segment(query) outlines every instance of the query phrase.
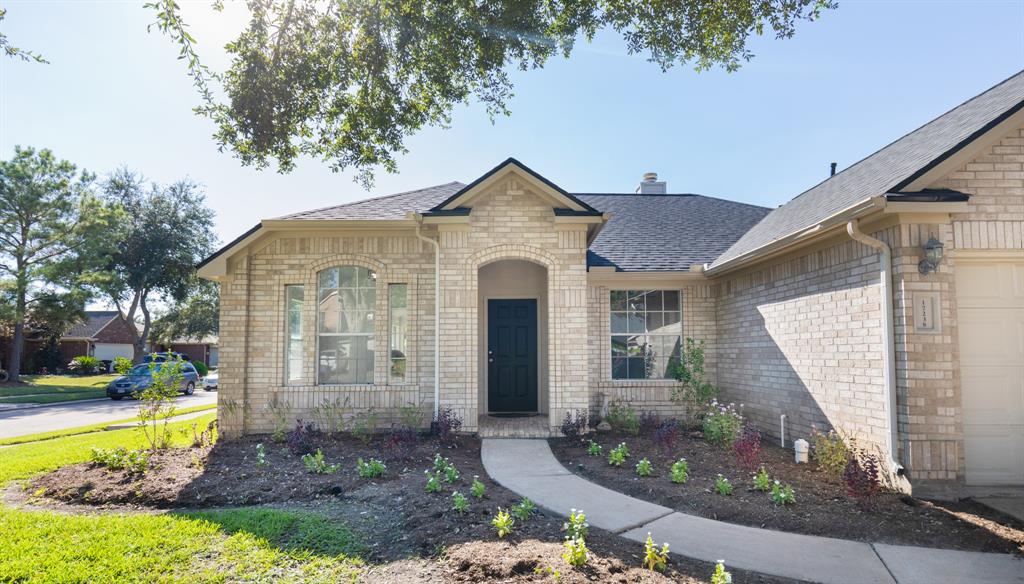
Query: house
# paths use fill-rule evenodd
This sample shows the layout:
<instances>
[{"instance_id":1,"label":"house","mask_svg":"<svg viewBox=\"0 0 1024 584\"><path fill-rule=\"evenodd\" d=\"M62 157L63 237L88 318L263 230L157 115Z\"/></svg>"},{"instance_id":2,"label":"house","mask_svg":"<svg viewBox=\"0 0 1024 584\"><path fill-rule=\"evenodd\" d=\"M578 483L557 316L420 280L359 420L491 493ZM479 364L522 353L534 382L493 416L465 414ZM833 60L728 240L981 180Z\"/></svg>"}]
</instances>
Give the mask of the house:
<instances>
[{"instance_id":1,"label":"house","mask_svg":"<svg viewBox=\"0 0 1024 584\"><path fill-rule=\"evenodd\" d=\"M540 414L520 420L522 435L554 433L566 411L582 409L597 415L606 399L627 400L638 409L677 413L667 367L686 336L705 341L708 377L764 432L788 440L809 436L813 426L839 428L880 453L887 467L917 485L1024 485L1024 76L1022 71L772 210L700 195L676 194L650 173L633 193L573 194L512 158L468 184L452 183L265 220L203 262L199 275L221 282L221 400L231 405L220 428L228 434L267 432L274 426L269 404L288 403L297 415L311 417L322 405L338 402L386 413L408 403L453 409L463 418L465 430L493 436L517 425L514 420L495 425L494 415Z\"/></svg>"},{"instance_id":2,"label":"house","mask_svg":"<svg viewBox=\"0 0 1024 584\"><path fill-rule=\"evenodd\" d=\"M218 338L212 335L199 338L183 338L173 340L169 343L155 345L151 350L155 352L168 351L183 354L191 361L201 361L212 368L217 366L219 358Z\"/></svg>"},{"instance_id":3,"label":"house","mask_svg":"<svg viewBox=\"0 0 1024 584\"><path fill-rule=\"evenodd\" d=\"M118 356L132 359L134 354L134 342L136 331L134 324L118 311L86 311L84 319L74 325L59 339L58 346L63 362L67 363L77 356L92 356L102 361L111 361Z\"/></svg>"}]
</instances>

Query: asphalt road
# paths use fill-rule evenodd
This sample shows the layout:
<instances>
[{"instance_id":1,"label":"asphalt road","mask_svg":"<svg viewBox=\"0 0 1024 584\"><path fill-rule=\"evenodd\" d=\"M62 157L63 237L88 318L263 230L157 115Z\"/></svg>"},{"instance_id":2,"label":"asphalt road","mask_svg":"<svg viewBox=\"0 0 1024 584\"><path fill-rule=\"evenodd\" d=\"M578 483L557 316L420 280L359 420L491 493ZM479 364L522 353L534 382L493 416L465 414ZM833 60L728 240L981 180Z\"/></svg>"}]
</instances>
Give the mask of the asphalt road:
<instances>
[{"instance_id":1,"label":"asphalt road","mask_svg":"<svg viewBox=\"0 0 1024 584\"><path fill-rule=\"evenodd\" d=\"M67 402L37 407L4 411L0 411L0 438L6 438L41 432L45 432L130 418L137 416L139 402L129 399L118 401L105 399L95 401ZM216 403L217 392L206 392L198 388L193 396L180 396L176 401L177 407L182 408Z\"/></svg>"}]
</instances>

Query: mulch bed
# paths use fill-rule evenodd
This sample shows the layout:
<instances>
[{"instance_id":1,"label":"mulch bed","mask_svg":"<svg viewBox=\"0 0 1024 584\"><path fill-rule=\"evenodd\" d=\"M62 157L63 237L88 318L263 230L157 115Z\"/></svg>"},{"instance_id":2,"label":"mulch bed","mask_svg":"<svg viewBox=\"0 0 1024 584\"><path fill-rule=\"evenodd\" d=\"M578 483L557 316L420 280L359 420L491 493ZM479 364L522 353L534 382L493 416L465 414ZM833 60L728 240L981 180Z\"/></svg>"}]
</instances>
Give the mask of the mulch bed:
<instances>
[{"instance_id":1,"label":"mulch bed","mask_svg":"<svg viewBox=\"0 0 1024 584\"><path fill-rule=\"evenodd\" d=\"M152 469L140 476L81 462L35 478L27 488L41 497L113 510L158 508L189 509L261 504L289 508L307 508L343 522L361 535L368 548L365 559L372 564L366 580L374 582L552 582L554 577L543 572L548 566L560 572L560 582L679 582L690 583L707 582L714 565L673 555L667 575L640 570L642 546L594 528L587 541L592 553L588 567L575 571L561 559L563 518L541 512L524 522L517 521L513 535L499 541L489 523L497 507L510 508L520 497L491 481L481 465L478 439L461 437L456 448L444 447L432 438L424 438L419 445L405 449L404 456L385 457L386 475L372 480L357 477L356 459L382 456L383 437L366 444L346 435L320 438L317 442L328 463L342 464L337 474L309 474L298 457L290 455L285 445L273 443L267 436L220 442L214 447L176 449L158 454L152 460ZM438 451L454 463L462 475L455 485L444 484L441 493L425 493L425 473ZM732 569L736 581L768 584L788 581ZM452 494L456 489L470 498L470 510L463 516L452 510ZM475 474L486 486L486 496L480 500L469 496L469 486ZM263 443L269 465L256 467L256 443Z\"/></svg>"},{"instance_id":2,"label":"mulch bed","mask_svg":"<svg viewBox=\"0 0 1024 584\"><path fill-rule=\"evenodd\" d=\"M783 507L774 505L767 494L752 489L752 472L740 465L730 450L709 444L697 433L683 432L674 448L664 453L648 436L633 436L605 433L587 435L603 446L602 456L588 456L584 442L562 438L550 440L551 448L561 463L577 474L611 489L695 515L754 527L855 540L987 552L1024 553L1024 524L969 501L957 503L932 502L892 493L881 494L872 511L864 511L848 497L842 479L829 477L814 464L795 464L792 452L771 444L763 443L760 458L772 477L793 486L797 504ZM683 456L689 463L689 481L683 485L669 481L669 467ZM622 441L627 443L631 456L622 467L610 467L607 462L608 452ZM718 495L713 489L718 472L729 479L734 488L732 496ZM655 468L652 476L641 478L635 474L635 464L643 457L649 458Z\"/></svg>"}]
</instances>

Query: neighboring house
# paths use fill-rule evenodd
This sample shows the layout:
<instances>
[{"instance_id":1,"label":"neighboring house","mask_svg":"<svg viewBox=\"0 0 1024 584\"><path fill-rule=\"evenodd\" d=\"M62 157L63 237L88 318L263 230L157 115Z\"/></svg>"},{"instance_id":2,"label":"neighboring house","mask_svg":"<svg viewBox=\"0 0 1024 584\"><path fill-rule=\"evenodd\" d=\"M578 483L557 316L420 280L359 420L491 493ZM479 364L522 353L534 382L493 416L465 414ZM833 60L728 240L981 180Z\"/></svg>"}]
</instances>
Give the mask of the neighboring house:
<instances>
[{"instance_id":1,"label":"neighboring house","mask_svg":"<svg viewBox=\"0 0 1024 584\"><path fill-rule=\"evenodd\" d=\"M211 367L216 367L218 363L219 358L218 340L216 336L208 336L197 339L180 339L174 340L169 344L160 344L153 348L154 351L170 351L180 353L188 357L189 361L201 361L205 364Z\"/></svg>"},{"instance_id":2,"label":"neighboring house","mask_svg":"<svg viewBox=\"0 0 1024 584\"><path fill-rule=\"evenodd\" d=\"M76 356L92 356L102 361L111 361L118 356L132 359L134 354L135 327L118 311L86 311L84 319L70 328L68 332L60 338L58 346L63 362L68 363Z\"/></svg>"},{"instance_id":3,"label":"neighboring house","mask_svg":"<svg viewBox=\"0 0 1024 584\"><path fill-rule=\"evenodd\" d=\"M523 425L554 433L568 410L599 412L604 398L630 401L635 408L674 413L668 367L686 336L706 342L708 376L766 433L777 436L784 415L786 441L810 435L812 425L838 428L855 435L915 483L1024 485L1024 71L885 147L774 210L697 195L672 194L651 174L632 194L571 194L511 158L469 184L454 183L265 220L202 263L200 275L221 282L221 399L235 404L219 428L232 435L273 430L272 402L288 402L300 418L331 402L388 413L407 403L453 408L464 420L463 430L495 435L491 414L538 413ZM934 266L921 260L937 255L936 242L946 253Z\"/></svg>"}]
</instances>

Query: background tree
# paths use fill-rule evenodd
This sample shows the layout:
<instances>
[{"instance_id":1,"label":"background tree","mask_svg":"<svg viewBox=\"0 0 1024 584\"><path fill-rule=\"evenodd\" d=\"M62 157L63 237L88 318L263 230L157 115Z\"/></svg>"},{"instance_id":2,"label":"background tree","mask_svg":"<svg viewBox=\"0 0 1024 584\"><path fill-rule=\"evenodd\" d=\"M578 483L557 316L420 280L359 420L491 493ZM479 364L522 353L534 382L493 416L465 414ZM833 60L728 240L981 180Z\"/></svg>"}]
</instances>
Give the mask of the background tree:
<instances>
[{"instance_id":1,"label":"background tree","mask_svg":"<svg viewBox=\"0 0 1024 584\"><path fill-rule=\"evenodd\" d=\"M5 33L0 32L0 48L6 56L27 61L34 61L40 63L49 63L41 55L12 45L7 37ZM0 24L6 16L6 9L0 7Z\"/></svg>"},{"instance_id":2,"label":"background tree","mask_svg":"<svg viewBox=\"0 0 1024 584\"><path fill-rule=\"evenodd\" d=\"M263 167L275 159L281 171L290 171L300 154L321 158L335 171L352 168L365 186L372 180L371 168L380 166L391 172L396 170L395 154L405 152L404 139L426 125L448 125L454 106L474 98L485 105L490 115L508 114L507 103L514 89L507 70L541 68L553 54L569 57L578 39L592 40L598 31L610 28L621 35L630 54L646 53L648 60L665 70L675 65L692 64L698 71L720 66L731 72L753 56L747 45L748 37L771 32L777 39L792 37L798 22L813 20L836 4L831 0L649 0L643 1L591 0L247 0L251 21L239 37L225 47L233 61L224 73L213 72L201 63L176 0L154 0L145 5L156 10L155 26L176 42L205 104L196 110L216 122L215 140L245 163ZM222 87L226 102L215 99L214 82Z\"/></svg>"},{"instance_id":3,"label":"background tree","mask_svg":"<svg viewBox=\"0 0 1024 584\"><path fill-rule=\"evenodd\" d=\"M199 339L219 334L219 288L217 283L194 277L188 294L183 301L174 303L152 323L151 338L155 341L169 346L172 341L179 339Z\"/></svg>"},{"instance_id":4,"label":"background tree","mask_svg":"<svg viewBox=\"0 0 1024 584\"><path fill-rule=\"evenodd\" d=\"M140 175L127 169L121 169L112 174L104 185L107 201L123 211L124 220L115 225L109 235L116 247L110 258L104 280L96 282L96 286L132 323L141 320L142 326L134 338L134 358L136 363L141 362L148 341L153 319L149 303L156 300L172 303L184 301L195 284L195 265L211 252L216 242L213 232L213 211L206 206L204 196L197 184L187 179L163 187L156 184L147 185Z\"/></svg>"},{"instance_id":5,"label":"background tree","mask_svg":"<svg viewBox=\"0 0 1024 584\"><path fill-rule=\"evenodd\" d=\"M113 220L112 214L92 193L93 174L78 171L70 162L56 159L51 151L17 147L11 160L0 161L0 276L11 300L6 309L12 330L12 345L7 365L13 382L17 381L21 370L26 319L33 310L40 313L50 307L84 302L85 290L103 253L104 240L98 236Z\"/></svg>"}]
</instances>

